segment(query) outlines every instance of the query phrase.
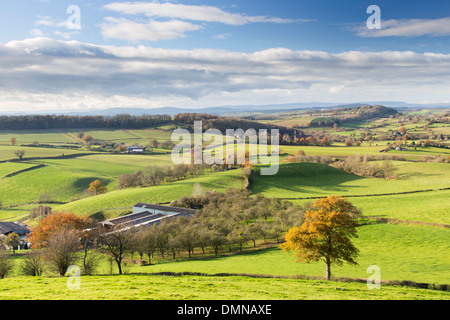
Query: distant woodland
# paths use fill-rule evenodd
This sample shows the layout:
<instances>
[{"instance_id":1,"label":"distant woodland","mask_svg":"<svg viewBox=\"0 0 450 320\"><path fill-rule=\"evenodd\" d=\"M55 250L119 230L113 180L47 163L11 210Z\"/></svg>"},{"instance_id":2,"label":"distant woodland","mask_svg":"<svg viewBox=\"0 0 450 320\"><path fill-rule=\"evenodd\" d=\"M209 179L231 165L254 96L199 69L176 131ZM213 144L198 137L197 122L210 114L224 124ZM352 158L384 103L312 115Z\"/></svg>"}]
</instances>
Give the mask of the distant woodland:
<instances>
[{"instance_id":1,"label":"distant woodland","mask_svg":"<svg viewBox=\"0 0 450 320\"><path fill-rule=\"evenodd\" d=\"M72 128L125 128L129 129L140 128L155 128L163 125L172 123L172 118L168 115L151 115L133 116L126 114L120 114L113 116L80 116L58 115L31 115L9 116L0 116L0 130L22 130L49 129Z\"/></svg>"},{"instance_id":2,"label":"distant woodland","mask_svg":"<svg viewBox=\"0 0 450 320\"><path fill-rule=\"evenodd\" d=\"M258 122L228 117L222 117L206 114L188 113L176 114L173 118L169 115L149 115L133 116L126 114L120 114L113 116L80 116L58 115L31 115L9 116L0 116L0 130L25 130L48 129L77 128L110 128L131 129L154 128L170 124L187 129L193 133L194 120L203 120L203 130L214 128L219 130L224 133L228 129L241 129L245 130L252 129L258 130L265 129L278 129L281 135L285 134L294 135L302 135L299 130L285 127L263 124Z\"/></svg>"}]
</instances>

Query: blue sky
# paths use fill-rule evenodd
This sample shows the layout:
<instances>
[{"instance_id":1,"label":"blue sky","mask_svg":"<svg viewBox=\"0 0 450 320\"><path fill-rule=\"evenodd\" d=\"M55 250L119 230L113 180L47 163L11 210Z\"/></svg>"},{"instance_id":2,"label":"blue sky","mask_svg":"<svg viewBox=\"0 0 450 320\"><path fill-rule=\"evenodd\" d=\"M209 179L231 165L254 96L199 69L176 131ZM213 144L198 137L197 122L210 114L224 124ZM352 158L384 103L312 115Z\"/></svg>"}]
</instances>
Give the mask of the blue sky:
<instances>
[{"instance_id":1,"label":"blue sky","mask_svg":"<svg viewBox=\"0 0 450 320\"><path fill-rule=\"evenodd\" d=\"M77 109L84 108L176 106L180 107L309 102L313 101L346 103L369 101L404 101L412 103L450 103L450 1L384 0L278 0L191 0L120 1L42 0L0 1L0 111L44 109ZM381 30L368 30L366 22L371 15L366 12L370 4L380 7ZM74 11L66 12L73 4L80 9L80 26L67 25Z\"/></svg>"}]
</instances>

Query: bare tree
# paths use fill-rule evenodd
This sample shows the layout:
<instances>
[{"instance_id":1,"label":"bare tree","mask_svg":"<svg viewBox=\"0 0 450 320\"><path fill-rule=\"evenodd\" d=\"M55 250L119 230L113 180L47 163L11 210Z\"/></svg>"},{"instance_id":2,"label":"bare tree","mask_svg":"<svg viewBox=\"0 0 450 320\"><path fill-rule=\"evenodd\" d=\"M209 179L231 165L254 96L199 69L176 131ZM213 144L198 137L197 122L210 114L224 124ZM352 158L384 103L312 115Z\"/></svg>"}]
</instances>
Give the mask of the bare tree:
<instances>
[{"instance_id":1,"label":"bare tree","mask_svg":"<svg viewBox=\"0 0 450 320\"><path fill-rule=\"evenodd\" d=\"M148 263L151 264L151 260L156 249L157 245L157 226L156 224L151 227L146 228L145 231L142 231L143 235L143 241L141 244L143 247L144 252L147 254L148 258Z\"/></svg>"},{"instance_id":2,"label":"bare tree","mask_svg":"<svg viewBox=\"0 0 450 320\"><path fill-rule=\"evenodd\" d=\"M63 276L65 275L69 267L74 264L78 259L77 253L80 247L79 237L76 230L65 229L55 234L48 240L45 258L49 264L50 268L52 269L60 275Z\"/></svg>"},{"instance_id":3,"label":"bare tree","mask_svg":"<svg viewBox=\"0 0 450 320\"><path fill-rule=\"evenodd\" d=\"M12 272L12 271L14 268L14 263L8 254L0 253L0 279L2 279Z\"/></svg>"},{"instance_id":4,"label":"bare tree","mask_svg":"<svg viewBox=\"0 0 450 320\"><path fill-rule=\"evenodd\" d=\"M25 155L26 151L21 149L20 150L14 151L14 154L20 159L18 160L22 160L24 155Z\"/></svg>"},{"instance_id":5,"label":"bare tree","mask_svg":"<svg viewBox=\"0 0 450 320\"><path fill-rule=\"evenodd\" d=\"M102 246L102 249L108 254L109 254L116 263L118 267L119 274L123 274L123 257L132 241L133 236L134 232L129 230L125 230L123 225L117 225L110 229L104 228L102 229L99 237L99 241Z\"/></svg>"},{"instance_id":6,"label":"bare tree","mask_svg":"<svg viewBox=\"0 0 450 320\"><path fill-rule=\"evenodd\" d=\"M198 243L199 236L198 227L194 225L188 224L188 220L184 219L183 218L181 225L185 224L178 233L176 237L180 246L188 251L189 258L191 258L191 255L198 244L199 242Z\"/></svg>"},{"instance_id":7,"label":"bare tree","mask_svg":"<svg viewBox=\"0 0 450 320\"><path fill-rule=\"evenodd\" d=\"M21 273L28 276L41 276L44 270L44 265L41 256L41 254L34 252L30 252L32 253L27 254L25 259L22 262L20 266Z\"/></svg>"},{"instance_id":8,"label":"bare tree","mask_svg":"<svg viewBox=\"0 0 450 320\"><path fill-rule=\"evenodd\" d=\"M88 275L92 275L95 271L98 266L99 262L99 258L94 251L97 246L99 235L99 228L91 228L83 231L81 238L81 244L83 248L83 258L82 256L83 270L84 274Z\"/></svg>"}]
</instances>

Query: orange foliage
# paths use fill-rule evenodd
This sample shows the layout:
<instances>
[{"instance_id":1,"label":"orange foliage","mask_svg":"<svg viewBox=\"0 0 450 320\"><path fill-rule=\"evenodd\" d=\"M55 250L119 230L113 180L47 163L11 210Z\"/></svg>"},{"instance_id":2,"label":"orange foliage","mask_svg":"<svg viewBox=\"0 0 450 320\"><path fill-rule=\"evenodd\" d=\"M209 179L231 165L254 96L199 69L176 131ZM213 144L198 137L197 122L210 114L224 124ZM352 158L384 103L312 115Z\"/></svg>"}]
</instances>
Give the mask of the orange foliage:
<instances>
[{"instance_id":1,"label":"orange foliage","mask_svg":"<svg viewBox=\"0 0 450 320\"><path fill-rule=\"evenodd\" d=\"M33 248L45 247L49 238L53 235L58 233L64 230L71 229L79 230L80 231L88 227L91 223L91 219L87 217L79 217L71 213L52 213L47 215L44 219L40 220L38 226L31 229L31 234L27 237Z\"/></svg>"},{"instance_id":2,"label":"orange foliage","mask_svg":"<svg viewBox=\"0 0 450 320\"><path fill-rule=\"evenodd\" d=\"M359 250L354 246L350 240L351 237L357 237L356 230L356 223L353 216L356 210L354 206L344 198L333 196L330 197L316 200L311 209L306 211L304 223L299 227L295 227L289 230L285 237L286 242L280 246L285 251L292 251L294 252L298 262L303 261L307 263L314 261L325 261L327 268L327 278L330 279L330 266L332 262L342 266L343 261L352 264L357 264L355 260Z\"/></svg>"},{"instance_id":3,"label":"orange foliage","mask_svg":"<svg viewBox=\"0 0 450 320\"><path fill-rule=\"evenodd\" d=\"M96 180L92 182L89 187L88 190L89 191L96 195L99 194L106 193L107 189L102 180Z\"/></svg>"}]
</instances>

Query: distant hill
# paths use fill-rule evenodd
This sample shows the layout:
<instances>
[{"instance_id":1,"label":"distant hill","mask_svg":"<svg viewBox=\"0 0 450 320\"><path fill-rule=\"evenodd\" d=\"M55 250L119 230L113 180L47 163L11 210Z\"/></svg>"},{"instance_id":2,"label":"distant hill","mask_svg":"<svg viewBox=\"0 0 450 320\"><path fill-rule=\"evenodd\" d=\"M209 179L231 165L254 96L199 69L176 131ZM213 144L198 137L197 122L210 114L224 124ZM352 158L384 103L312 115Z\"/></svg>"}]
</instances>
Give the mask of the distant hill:
<instances>
[{"instance_id":1,"label":"distant hill","mask_svg":"<svg viewBox=\"0 0 450 320\"><path fill-rule=\"evenodd\" d=\"M332 110L337 112L341 111L345 112L352 114L356 114L355 115L363 120L378 117L389 117L390 115L394 115L399 113L398 111L392 108L383 106L381 105L363 105L363 106L352 108L345 108Z\"/></svg>"},{"instance_id":2,"label":"distant hill","mask_svg":"<svg viewBox=\"0 0 450 320\"><path fill-rule=\"evenodd\" d=\"M375 118L384 118L389 117L395 115L399 113L398 111L392 108L387 107L380 105L361 105L363 106L350 107L338 108L318 111L325 116L315 118L310 122L309 126L317 127L328 126L332 126L335 124L339 125L344 122L359 121L363 121Z\"/></svg>"},{"instance_id":3,"label":"distant hill","mask_svg":"<svg viewBox=\"0 0 450 320\"><path fill-rule=\"evenodd\" d=\"M415 105L402 102L380 102L350 103L346 104L313 102L307 103L303 102L282 104L252 105L234 105L214 106L203 108L166 107L154 108L122 108L114 107L106 109L63 110L34 110L31 112L18 112L17 110L5 111L0 111L0 115L27 115L31 114L72 115L78 115L113 116L119 114L128 114L132 116L151 115L159 115L163 114L173 116L180 113L200 113L216 115L239 117L260 114L287 113L292 113L297 111L318 110L324 110L361 107L366 106L375 106L379 105L394 108L409 108L450 107L450 105Z\"/></svg>"},{"instance_id":4,"label":"distant hill","mask_svg":"<svg viewBox=\"0 0 450 320\"><path fill-rule=\"evenodd\" d=\"M297 129L281 126L243 119L230 117L218 116L209 114L195 113L181 113L173 116L173 123L178 127L186 128L192 133L194 129L194 121L202 121L203 126L203 130L212 129L212 128L220 130L224 135L227 129L232 129L234 130L241 129L245 131L249 129L253 129L257 131L267 129L270 134L270 130L277 129L281 135L287 134L291 136L305 137L301 131Z\"/></svg>"}]
</instances>

